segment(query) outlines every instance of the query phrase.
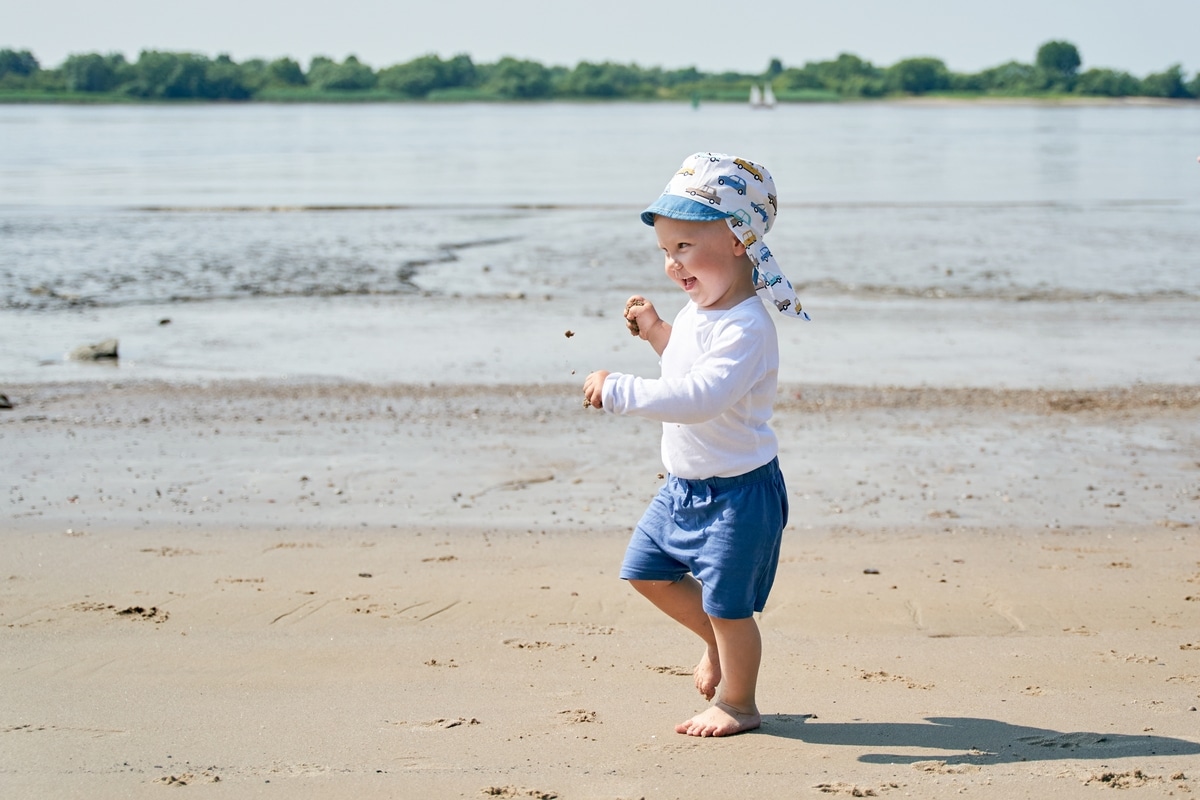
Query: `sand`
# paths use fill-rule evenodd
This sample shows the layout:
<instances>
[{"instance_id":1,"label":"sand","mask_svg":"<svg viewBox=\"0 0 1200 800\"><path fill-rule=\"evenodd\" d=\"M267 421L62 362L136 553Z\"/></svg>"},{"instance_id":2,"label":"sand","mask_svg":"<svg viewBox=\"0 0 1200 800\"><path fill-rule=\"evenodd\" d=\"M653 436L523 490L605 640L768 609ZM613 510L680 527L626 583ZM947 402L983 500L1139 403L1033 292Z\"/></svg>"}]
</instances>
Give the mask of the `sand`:
<instances>
[{"instance_id":1,"label":"sand","mask_svg":"<svg viewBox=\"0 0 1200 800\"><path fill-rule=\"evenodd\" d=\"M783 387L776 420L793 506L777 583L760 623L764 639L760 730L722 740L677 736L672 727L704 707L689 674L702 648L615 577L628 530L659 483L657 426L581 409L578 387L504 386L425 387L271 383L93 384L0 385L16 407L0 411L0 449L6 496L0 581L0 793L5 797L157 797L172 787L203 796L652 798L872 796L1097 797L1119 788L1139 797L1189 796L1200 790L1200 393L1191 386L1136 386L1084 391Z\"/></svg>"}]
</instances>

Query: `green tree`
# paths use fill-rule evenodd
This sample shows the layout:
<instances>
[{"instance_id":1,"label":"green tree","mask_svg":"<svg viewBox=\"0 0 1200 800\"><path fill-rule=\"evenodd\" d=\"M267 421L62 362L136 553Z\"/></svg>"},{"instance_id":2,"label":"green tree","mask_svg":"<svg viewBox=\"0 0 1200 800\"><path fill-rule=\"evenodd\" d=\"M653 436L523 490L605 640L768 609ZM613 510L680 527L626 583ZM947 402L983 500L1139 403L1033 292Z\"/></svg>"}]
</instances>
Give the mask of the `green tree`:
<instances>
[{"instance_id":1,"label":"green tree","mask_svg":"<svg viewBox=\"0 0 1200 800\"><path fill-rule=\"evenodd\" d=\"M557 93L565 96L595 98L625 98L647 95L650 91L644 75L638 67L611 63L594 64L587 62L580 62L575 68L564 73L556 87Z\"/></svg>"},{"instance_id":2,"label":"green tree","mask_svg":"<svg viewBox=\"0 0 1200 800\"><path fill-rule=\"evenodd\" d=\"M1107 69L1092 68L1079 75L1074 86L1074 92L1083 95L1110 97L1120 97L1136 95L1141 90L1140 81L1129 73Z\"/></svg>"},{"instance_id":3,"label":"green tree","mask_svg":"<svg viewBox=\"0 0 1200 800\"><path fill-rule=\"evenodd\" d=\"M41 70L36 58L27 50L17 51L9 49L0 49L0 89L17 90L34 90L47 87L40 85L46 83L48 77L45 70Z\"/></svg>"},{"instance_id":4,"label":"green tree","mask_svg":"<svg viewBox=\"0 0 1200 800\"><path fill-rule=\"evenodd\" d=\"M206 87L209 59L202 55L188 53L174 54L174 67L163 90L162 97L170 99L190 99L207 97Z\"/></svg>"},{"instance_id":5,"label":"green tree","mask_svg":"<svg viewBox=\"0 0 1200 800\"><path fill-rule=\"evenodd\" d=\"M981 74L965 73L957 73L951 72L949 77L950 83L949 87L952 91L968 93L984 93L987 89L985 78Z\"/></svg>"},{"instance_id":6,"label":"green tree","mask_svg":"<svg viewBox=\"0 0 1200 800\"><path fill-rule=\"evenodd\" d=\"M329 57L321 55L316 55L310 61L309 68L306 74L307 80L311 83L311 75L320 68L324 68L328 66L336 66L337 62Z\"/></svg>"},{"instance_id":7,"label":"green tree","mask_svg":"<svg viewBox=\"0 0 1200 800\"><path fill-rule=\"evenodd\" d=\"M129 66L122 54L116 53L105 56L94 53L70 55L61 67L67 90L75 92L112 92L128 77Z\"/></svg>"},{"instance_id":8,"label":"green tree","mask_svg":"<svg viewBox=\"0 0 1200 800\"><path fill-rule=\"evenodd\" d=\"M1024 64L1015 61L1011 61L982 71L977 75L984 91L991 93L1010 95L1019 95L1040 92L1046 88L1046 76L1043 71L1032 65Z\"/></svg>"},{"instance_id":9,"label":"green tree","mask_svg":"<svg viewBox=\"0 0 1200 800\"><path fill-rule=\"evenodd\" d=\"M1186 87L1190 96L1194 98L1200 98L1200 71L1198 71Z\"/></svg>"},{"instance_id":10,"label":"green tree","mask_svg":"<svg viewBox=\"0 0 1200 800\"><path fill-rule=\"evenodd\" d=\"M692 85L704 79L704 74L698 71L696 67L693 66L666 72L655 70L655 73L659 76L658 80L652 81L660 85L668 87L686 85Z\"/></svg>"},{"instance_id":11,"label":"green tree","mask_svg":"<svg viewBox=\"0 0 1200 800\"><path fill-rule=\"evenodd\" d=\"M339 91L354 91L372 89L376 84L376 75L370 67L359 62L355 55L349 55L341 65L322 57L314 58L308 74L308 83L318 90Z\"/></svg>"},{"instance_id":12,"label":"green tree","mask_svg":"<svg viewBox=\"0 0 1200 800\"><path fill-rule=\"evenodd\" d=\"M227 55L221 54L214 61L200 54L153 51L142 51L137 62L129 69L130 79L124 86L124 90L133 96L151 99L243 100L251 96L253 88L242 69Z\"/></svg>"},{"instance_id":13,"label":"green tree","mask_svg":"<svg viewBox=\"0 0 1200 800\"><path fill-rule=\"evenodd\" d=\"M31 52L27 50L17 51L5 48L0 50L0 77L11 75L26 77L33 75L40 70L40 65Z\"/></svg>"},{"instance_id":14,"label":"green tree","mask_svg":"<svg viewBox=\"0 0 1200 800\"><path fill-rule=\"evenodd\" d=\"M139 54L139 58L133 65L132 78L125 90L131 95L144 98L161 98L166 96L166 89L172 82L179 64L179 56L174 53L144 50Z\"/></svg>"},{"instance_id":15,"label":"green tree","mask_svg":"<svg viewBox=\"0 0 1200 800\"><path fill-rule=\"evenodd\" d=\"M801 68L786 68L775 85L786 90L822 90L826 88L817 72L811 63Z\"/></svg>"},{"instance_id":16,"label":"green tree","mask_svg":"<svg viewBox=\"0 0 1200 800\"><path fill-rule=\"evenodd\" d=\"M845 97L880 97L886 89L883 70L851 53L842 53L832 61L809 61L801 70L794 72L790 70L784 72L784 89L822 89L836 92Z\"/></svg>"},{"instance_id":17,"label":"green tree","mask_svg":"<svg viewBox=\"0 0 1200 800\"><path fill-rule=\"evenodd\" d=\"M200 87L201 94L197 96L209 99L240 100L248 99L252 93L252 88L248 83L242 67L237 64L226 54L221 54L213 61L205 65L203 82Z\"/></svg>"},{"instance_id":18,"label":"green tree","mask_svg":"<svg viewBox=\"0 0 1200 800\"><path fill-rule=\"evenodd\" d=\"M951 82L949 71L940 59L932 58L911 58L900 61L886 70L886 83L889 90L919 95L934 91L942 91L950 88Z\"/></svg>"},{"instance_id":19,"label":"green tree","mask_svg":"<svg viewBox=\"0 0 1200 800\"><path fill-rule=\"evenodd\" d=\"M789 68L782 72L776 87L785 91L822 90L835 92L840 95L850 97L878 97L886 92L885 72L869 62L849 53L843 53L831 61L806 63L803 68Z\"/></svg>"},{"instance_id":20,"label":"green tree","mask_svg":"<svg viewBox=\"0 0 1200 800\"><path fill-rule=\"evenodd\" d=\"M1068 91L1073 88L1079 68L1082 62L1078 49L1071 43L1064 41L1049 41L1040 46L1036 54L1035 65L1044 72L1048 80L1048 87Z\"/></svg>"},{"instance_id":21,"label":"green tree","mask_svg":"<svg viewBox=\"0 0 1200 800\"><path fill-rule=\"evenodd\" d=\"M870 97L883 95L885 86L882 71L870 62L848 53L841 53L835 60L828 62L820 62L816 64L816 73L825 88L846 96L863 96Z\"/></svg>"},{"instance_id":22,"label":"green tree","mask_svg":"<svg viewBox=\"0 0 1200 800\"><path fill-rule=\"evenodd\" d=\"M468 54L457 54L450 59L442 62L442 88L472 87L478 84L479 77L478 70Z\"/></svg>"},{"instance_id":23,"label":"green tree","mask_svg":"<svg viewBox=\"0 0 1200 800\"><path fill-rule=\"evenodd\" d=\"M1173 98L1186 98L1192 96L1183 80L1183 74L1181 65L1175 64L1162 73L1151 74L1142 80L1142 94L1152 97Z\"/></svg>"},{"instance_id":24,"label":"green tree","mask_svg":"<svg viewBox=\"0 0 1200 800\"><path fill-rule=\"evenodd\" d=\"M271 61L265 68L266 82L271 85L292 87L305 85L307 80L299 63L290 58L284 57Z\"/></svg>"},{"instance_id":25,"label":"green tree","mask_svg":"<svg viewBox=\"0 0 1200 800\"><path fill-rule=\"evenodd\" d=\"M504 57L489 69L484 84L484 88L501 97L512 99L535 99L547 97L551 88L550 71L540 63L508 57Z\"/></svg>"},{"instance_id":26,"label":"green tree","mask_svg":"<svg viewBox=\"0 0 1200 800\"><path fill-rule=\"evenodd\" d=\"M1049 41L1040 46L1036 54L1035 64L1049 74L1072 77L1077 73L1082 62L1078 49L1071 42L1061 41Z\"/></svg>"},{"instance_id":27,"label":"green tree","mask_svg":"<svg viewBox=\"0 0 1200 800\"><path fill-rule=\"evenodd\" d=\"M405 63L393 65L380 71L378 77L378 85L384 89L417 98L424 97L432 91L458 84L450 80L450 70L440 57L434 54L429 54Z\"/></svg>"}]
</instances>

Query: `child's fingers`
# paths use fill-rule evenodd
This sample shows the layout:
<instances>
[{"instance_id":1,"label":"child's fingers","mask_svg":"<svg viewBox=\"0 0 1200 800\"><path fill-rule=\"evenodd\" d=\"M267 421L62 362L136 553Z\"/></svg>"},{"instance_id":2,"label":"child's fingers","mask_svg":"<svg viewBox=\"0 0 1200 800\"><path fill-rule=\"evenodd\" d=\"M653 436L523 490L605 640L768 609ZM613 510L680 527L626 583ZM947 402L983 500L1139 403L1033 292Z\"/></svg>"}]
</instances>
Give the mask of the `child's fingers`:
<instances>
[{"instance_id":1,"label":"child's fingers","mask_svg":"<svg viewBox=\"0 0 1200 800\"><path fill-rule=\"evenodd\" d=\"M633 296L627 302L625 308L625 318L627 322L627 327L630 331L632 335L640 336L640 328L637 319L637 315L630 316L631 309L638 307L643 307L647 306L647 302L642 296Z\"/></svg>"}]
</instances>

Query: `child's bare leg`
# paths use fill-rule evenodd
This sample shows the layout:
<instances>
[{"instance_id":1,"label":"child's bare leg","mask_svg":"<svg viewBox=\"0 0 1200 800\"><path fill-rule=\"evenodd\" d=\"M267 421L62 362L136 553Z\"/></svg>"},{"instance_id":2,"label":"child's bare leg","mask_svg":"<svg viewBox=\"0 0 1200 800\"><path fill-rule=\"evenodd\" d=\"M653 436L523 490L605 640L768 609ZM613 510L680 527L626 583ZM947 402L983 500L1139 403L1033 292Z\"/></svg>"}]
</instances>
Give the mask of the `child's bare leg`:
<instances>
[{"instance_id":1,"label":"child's bare leg","mask_svg":"<svg viewBox=\"0 0 1200 800\"><path fill-rule=\"evenodd\" d=\"M708 700L712 699L721 680L722 673L717 641L710 618L703 610L701 584L690 575L685 575L681 580L673 581L629 580L631 585L667 615L698 635L706 644L705 652L694 671L694 679L697 690Z\"/></svg>"},{"instance_id":2,"label":"child's bare leg","mask_svg":"<svg viewBox=\"0 0 1200 800\"><path fill-rule=\"evenodd\" d=\"M706 710L691 719L676 726L676 732L696 736L727 736L760 727L761 721L755 698L758 673L761 660L761 639L758 627L753 617L733 620L711 617L710 621L717 643L723 681L719 700Z\"/></svg>"}]
</instances>

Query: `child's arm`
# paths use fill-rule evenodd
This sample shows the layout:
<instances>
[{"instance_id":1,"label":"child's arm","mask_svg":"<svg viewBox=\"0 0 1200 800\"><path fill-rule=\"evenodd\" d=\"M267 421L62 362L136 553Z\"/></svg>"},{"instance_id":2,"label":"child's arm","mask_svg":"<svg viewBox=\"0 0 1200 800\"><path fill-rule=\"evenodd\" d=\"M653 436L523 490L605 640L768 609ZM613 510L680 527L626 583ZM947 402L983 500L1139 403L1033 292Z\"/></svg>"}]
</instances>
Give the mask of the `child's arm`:
<instances>
[{"instance_id":1,"label":"child's arm","mask_svg":"<svg viewBox=\"0 0 1200 800\"><path fill-rule=\"evenodd\" d=\"M658 355L662 355L669 341L672 329L671 325L660 318L652 303L639 295L635 295L627 301L624 315L630 332L649 342Z\"/></svg>"},{"instance_id":2,"label":"child's arm","mask_svg":"<svg viewBox=\"0 0 1200 800\"><path fill-rule=\"evenodd\" d=\"M649 342L658 354L662 355L671 335L672 326L661 319L654 308L653 304L640 295L635 295L627 301L624 315L630 332ZM584 389L584 407L603 408L603 387L610 372L601 370L590 373L585 380Z\"/></svg>"}]
</instances>

